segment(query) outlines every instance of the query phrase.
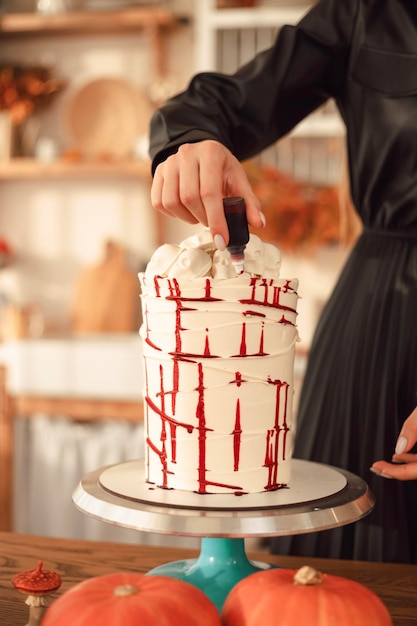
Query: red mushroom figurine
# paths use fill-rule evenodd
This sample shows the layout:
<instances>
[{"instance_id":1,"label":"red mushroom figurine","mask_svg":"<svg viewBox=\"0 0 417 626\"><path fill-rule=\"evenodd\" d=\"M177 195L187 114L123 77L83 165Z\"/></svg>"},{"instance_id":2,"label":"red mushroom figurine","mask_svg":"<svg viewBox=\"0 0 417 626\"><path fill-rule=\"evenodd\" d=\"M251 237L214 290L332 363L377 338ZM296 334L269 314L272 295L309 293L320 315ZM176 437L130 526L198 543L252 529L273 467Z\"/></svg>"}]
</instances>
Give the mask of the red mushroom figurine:
<instances>
[{"instance_id":1,"label":"red mushroom figurine","mask_svg":"<svg viewBox=\"0 0 417 626\"><path fill-rule=\"evenodd\" d=\"M25 602L29 607L29 620L27 626L39 626L45 611L49 604L47 596L59 588L62 581L60 576L51 570L42 570L43 562L39 561L37 569L16 574L12 579L12 583L19 591L28 595Z\"/></svg>"}]
</instances>

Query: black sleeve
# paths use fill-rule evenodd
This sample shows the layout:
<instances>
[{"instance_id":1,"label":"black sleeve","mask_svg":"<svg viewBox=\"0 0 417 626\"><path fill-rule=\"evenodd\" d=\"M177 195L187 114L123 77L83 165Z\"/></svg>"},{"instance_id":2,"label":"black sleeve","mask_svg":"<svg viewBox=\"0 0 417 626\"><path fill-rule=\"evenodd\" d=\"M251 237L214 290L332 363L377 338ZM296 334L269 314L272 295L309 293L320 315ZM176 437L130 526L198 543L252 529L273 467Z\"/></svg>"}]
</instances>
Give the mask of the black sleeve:
<instances>
[{"instance_id":1,"label":"black sleeve","mask_svg":"<svg viewBox=\"0 0 417 626\"><path fill-rule=\"evenodd\" d=\"M171 99L155 113L151 121L150 134L150 155L153 161L153 169L170 154L175 152L181 144L195 142L205 139L215 139L226 145L241 161L255 155L287 133L305 117L332 96L336 96L343 85L346 76L350 44L359 0L322 0L295 26L285 26L280 30L273 46L257 55L254 59L232 75L216 73L203 73L195 76L186 91Z\"/></svg>"}]
</instances>

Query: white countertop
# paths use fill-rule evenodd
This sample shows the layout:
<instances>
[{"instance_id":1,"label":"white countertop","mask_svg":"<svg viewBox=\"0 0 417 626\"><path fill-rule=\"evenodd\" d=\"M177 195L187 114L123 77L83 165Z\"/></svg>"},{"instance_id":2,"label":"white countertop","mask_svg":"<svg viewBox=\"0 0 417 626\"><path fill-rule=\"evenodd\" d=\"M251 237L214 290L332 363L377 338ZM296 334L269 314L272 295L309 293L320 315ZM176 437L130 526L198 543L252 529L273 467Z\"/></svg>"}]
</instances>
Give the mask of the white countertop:
<instances>
[{"instance_id":1,"label":"white countertop","mask_svg":"<svg viewBox=\"0 0 417 626\"><path fill-rule=\"evenodd\" d=\"M13 393L19 393L69 396L74 395L87 397L141 399L143 385L142 342L138 334L108 334L78 337L48 338L17 340L0 344L0 363L4 363L8 369L8 386Z\"/></svg>"}]
</instances>

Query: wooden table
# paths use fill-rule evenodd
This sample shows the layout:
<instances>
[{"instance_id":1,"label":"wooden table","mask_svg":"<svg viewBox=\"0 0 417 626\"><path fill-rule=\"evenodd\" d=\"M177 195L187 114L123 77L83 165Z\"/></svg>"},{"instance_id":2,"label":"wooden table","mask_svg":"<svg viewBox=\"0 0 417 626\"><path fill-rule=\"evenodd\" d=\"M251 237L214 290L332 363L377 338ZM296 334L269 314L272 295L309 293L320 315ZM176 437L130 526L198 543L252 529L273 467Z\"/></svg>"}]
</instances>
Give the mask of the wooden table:
<instances>
[{"instance_id":1,"label":"wooden table","mask_svg":"<svg viewBox=\"0 0 417 626\"><path fill-rule=\"evenodd\" d=\"M25 597L11 585L11 579L15 573L36 568L39 560L44 561L44 567L58 572L63 577L63 584L58 594L63 593L75 584L87 578L117 571L146 572L159 565L169 562L195 557L197 553L191 550L64 539L57 539L0 532L0 624L6 626L23 626L27 623L28 609L24 603ZM274 555L249 553L248 556L257 560L293 568L309 564L324 572L349 578L366 585L378 594L386 604L393 618L394 626L417 626L417 565L388 564L293 557L282 557Z\"/></svg>"}]
</instances>

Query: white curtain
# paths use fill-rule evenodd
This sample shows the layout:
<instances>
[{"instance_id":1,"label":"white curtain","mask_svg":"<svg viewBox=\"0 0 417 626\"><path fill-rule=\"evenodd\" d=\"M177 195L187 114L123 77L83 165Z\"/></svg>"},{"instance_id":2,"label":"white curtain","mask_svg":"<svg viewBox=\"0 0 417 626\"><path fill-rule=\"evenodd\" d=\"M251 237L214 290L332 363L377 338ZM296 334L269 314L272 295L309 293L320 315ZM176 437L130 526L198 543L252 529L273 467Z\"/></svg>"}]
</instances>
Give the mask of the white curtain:
<instances>
[{"instance_id":1,"label":"white curtain","mask_svg":"<svg viewBox=\"0 0 417 626\"><path fill-rule=\"evenodd\" d=\"M101 467L144 457L143 424L135 425L121 421L112 421L97 423L76 423L64 417L49 417L40 415L29 419L16 418L15 447L15 532L40 535L156 545L170 545L188 547L199 547L200 539L156 534L126 529L96 520L79 511L72 502L72 492L82 477Z\"/></svg>"}]
</instances>

